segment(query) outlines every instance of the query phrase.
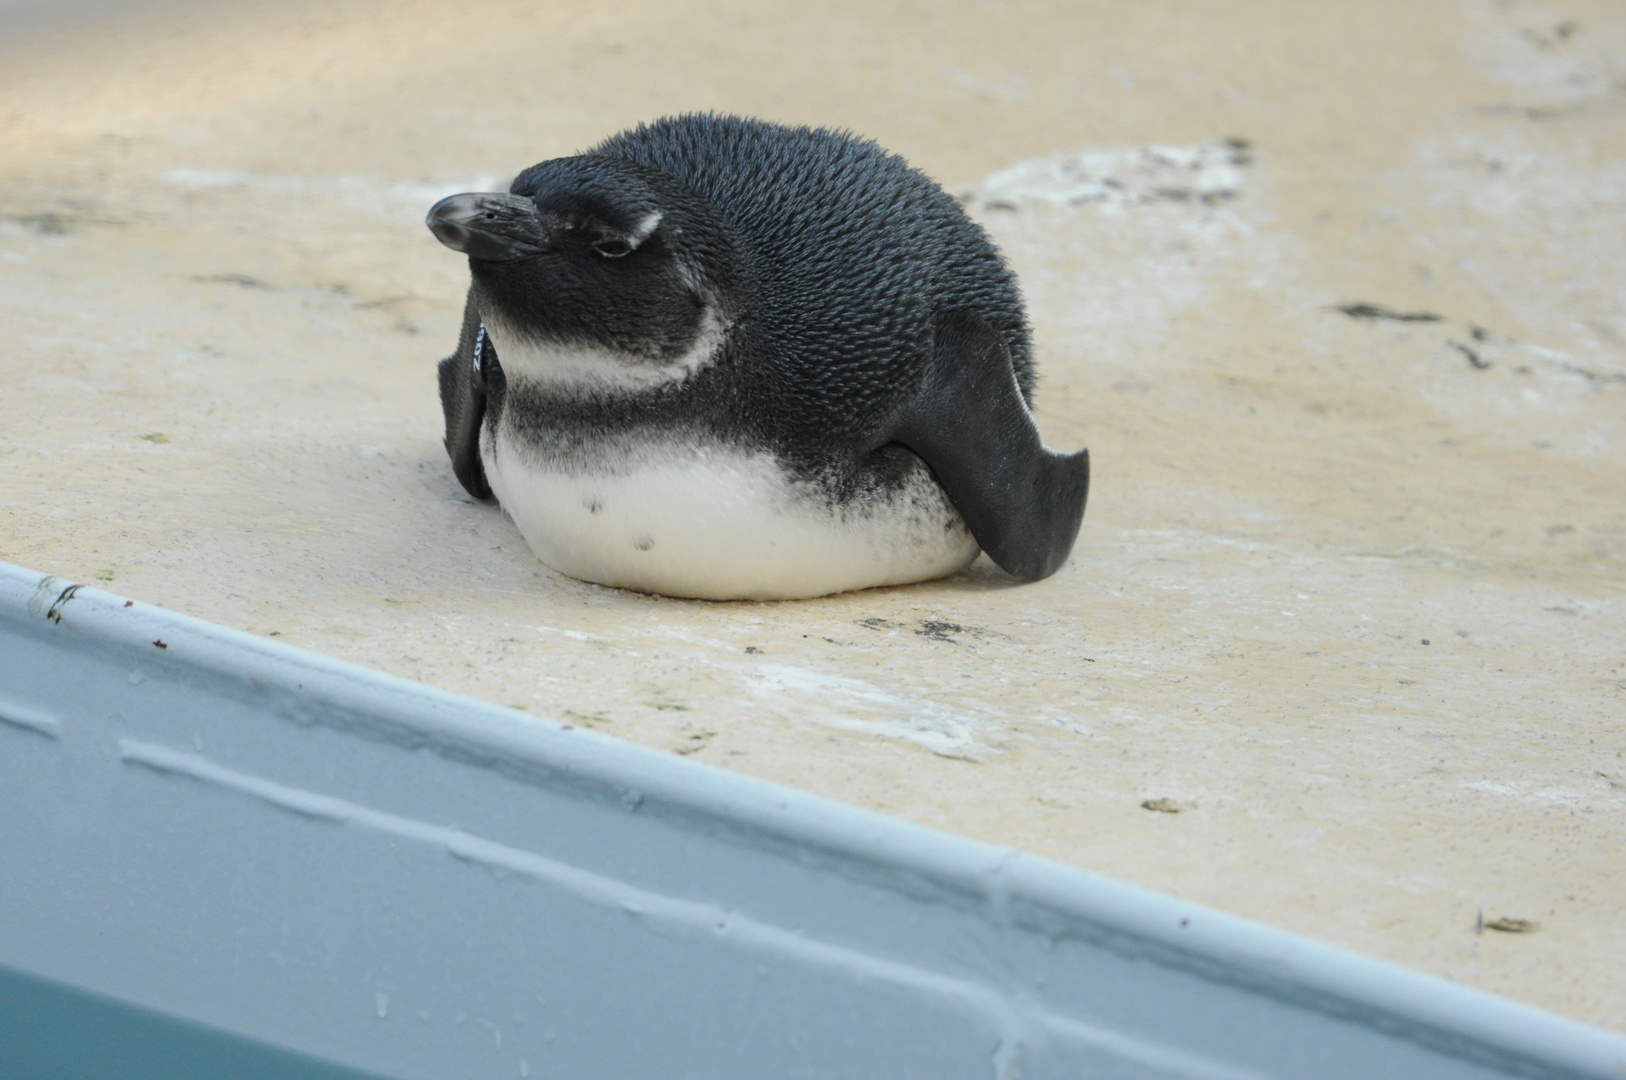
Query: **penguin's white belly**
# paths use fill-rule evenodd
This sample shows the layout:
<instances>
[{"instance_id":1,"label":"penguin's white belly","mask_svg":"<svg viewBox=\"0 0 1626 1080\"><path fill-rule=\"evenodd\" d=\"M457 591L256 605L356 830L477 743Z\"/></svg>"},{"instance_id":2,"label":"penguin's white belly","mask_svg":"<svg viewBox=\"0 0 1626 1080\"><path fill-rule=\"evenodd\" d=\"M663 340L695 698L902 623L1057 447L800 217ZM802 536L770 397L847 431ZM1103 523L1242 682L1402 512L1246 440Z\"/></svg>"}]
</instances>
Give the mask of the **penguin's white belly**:
<instances>
[{"instance_id":1,"label":"penguin's white belly","mask_svg":"<svg viewBox=\"0 0 1626 1080\"><path fill-rule=\"evenodd\" d=\"M492 490L540 560L555 570L590 582L669 595L710 599L786 599L926 580L961 570L978 555L977 543L923 463L895 493L834 507L814 489L790 479L769 455L690 445L649 446L598 469L575 469L540 462L506 432L487 429L481 440L482 459Z\"/></svg>"}]
</instances>

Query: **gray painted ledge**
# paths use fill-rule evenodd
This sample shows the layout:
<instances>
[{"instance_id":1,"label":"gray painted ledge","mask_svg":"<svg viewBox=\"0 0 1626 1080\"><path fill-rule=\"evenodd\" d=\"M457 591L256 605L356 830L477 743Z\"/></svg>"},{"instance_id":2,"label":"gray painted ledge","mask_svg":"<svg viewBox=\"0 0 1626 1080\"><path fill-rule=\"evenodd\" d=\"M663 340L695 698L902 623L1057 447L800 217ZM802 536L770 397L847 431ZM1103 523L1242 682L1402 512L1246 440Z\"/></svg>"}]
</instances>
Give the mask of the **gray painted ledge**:
<instances>
[{"instance_id":1,"label":"gray painted ledge","mask_svg":"<svg viewBox=\"0 0 1626 1080\"><path fill-rule=\"evenodd\" d=\"M954 837L353 666L0 562L0 1075L66 1076L121 1062L119 1075L647 1078L915 1077L1014 1080L1073 1077L1626 1077L1626 1038L1039 858Z\"/></svg>"}]
</instances>

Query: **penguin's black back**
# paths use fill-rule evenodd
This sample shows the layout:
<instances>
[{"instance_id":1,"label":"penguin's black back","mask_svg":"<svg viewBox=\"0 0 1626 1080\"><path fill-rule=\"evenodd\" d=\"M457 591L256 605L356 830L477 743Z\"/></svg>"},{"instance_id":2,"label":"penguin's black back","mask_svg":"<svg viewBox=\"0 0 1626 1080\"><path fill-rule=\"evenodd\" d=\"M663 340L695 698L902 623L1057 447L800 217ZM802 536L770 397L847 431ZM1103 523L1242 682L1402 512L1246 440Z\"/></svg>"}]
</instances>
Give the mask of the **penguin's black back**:
<instances>
[{"instance_id":1,"label":"penguin's black back","mask_svg":"<svg viewBox=\"0 0 1626 1080\"><path fill-rule=\"evenodd\" d=\"M918 386L930 360L935 325L950 312L971 312L993 328L1008 354L1024 399L1030 401L1035 380L1027 325L1017 283L987 236L936 183L872 142L829 130L781 126L744 118L691 114L657 121L613 136L589 153L623 158L678 178L713 206L730 232L742 264L739 326L736 418L772 437L779 446L817 453L863 444L868 433L888 425Z\"/></svg>"}]
</instances>

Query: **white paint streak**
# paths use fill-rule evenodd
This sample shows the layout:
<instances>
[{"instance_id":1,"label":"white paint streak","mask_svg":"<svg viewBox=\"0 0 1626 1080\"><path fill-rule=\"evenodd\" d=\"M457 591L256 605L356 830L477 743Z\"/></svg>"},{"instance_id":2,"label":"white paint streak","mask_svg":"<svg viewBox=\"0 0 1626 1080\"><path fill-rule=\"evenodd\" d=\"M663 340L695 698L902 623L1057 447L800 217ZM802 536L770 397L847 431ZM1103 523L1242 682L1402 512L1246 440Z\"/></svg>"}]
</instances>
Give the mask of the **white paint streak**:
<instances>
[{"instance_id":1,"label":"white paint streak","mask_svg":"<svg viewBox=\"0 0 1626 1080\"><path fill-rule=\"evenodd\" d=\"M798 696L796 715L836 727L910 740L945 756L960 757L990 753L990 748L978 742L975 735L985 722L974 716L925 700L896 695L863 680L781 664L762 664L741 677L748 687L758 695L774 701L787 692Z\"/></svg>"},{"instance_id":2,"label":"white paint streak","mask_svg":"<svg viewBox=\"0 0 1626 1080\"><path fill-rule=\"evenodd\" d=\"M1247 160L1244 149L1224 140L1213 140L1182 147L1159 145L1079 151L1026 160L993 174L961 197L972 208L1014 209L1025 204L1040 203L1071 206L1086 203L1118 204L1163 201L1211 201L1235 196L1242 182L1241 166Z\"/></svg>"},{"instance_id":3,"label":"white paint streak","mask_svg":"<svg viewBox=\"0 0 1626 1080\"><path fill-rule=\"evenodd\" d=\"M546 626L538 626L534 628L539 634L546 634L550 633L557 634L568 639L585 642L592 642L598 640L594 635L580 631L569 630Z\"/></svg>"},{"instance_id":4,"label":"white paint streak","mask_svg":"<svg viewBox=\"0 0 1626 1080\"><path fill-rule=\"evenodd\" d=\"M1610 803L1626 801L1606 791L1587 793L1565 788L1543 788L1527 782L1498 782L1487 780L1462 782L1465 789L1485 792L1540 806L1577 808L1589 802L1602 800Z\"/></svg>"}]
</instances>

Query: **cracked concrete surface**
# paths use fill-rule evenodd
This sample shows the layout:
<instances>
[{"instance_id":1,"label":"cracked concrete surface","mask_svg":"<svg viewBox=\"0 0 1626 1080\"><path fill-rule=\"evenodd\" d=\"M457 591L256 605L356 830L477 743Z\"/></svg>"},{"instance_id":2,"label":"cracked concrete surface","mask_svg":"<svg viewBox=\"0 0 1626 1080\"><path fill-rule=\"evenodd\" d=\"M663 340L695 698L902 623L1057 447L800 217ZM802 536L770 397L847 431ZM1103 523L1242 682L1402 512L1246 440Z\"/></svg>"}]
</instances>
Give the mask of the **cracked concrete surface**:
<instances>
[{"instance_id":1,"label":"cracked concrete surface","mask_svg":"<svg viewBox=\"0 0 1626 1080\"><path fill-rule=\"evenodd\" d=\"M332 3L198 5L27 24L0 52L0 557L383 670L1122 878L1621 1031L1626 1002L1626 244L1626 14L1614 3L995 3L594 5ZM985 560L946 581L803 602L715 604L630 595L562 578L539 565L501 513L464 497L442 453L432 364L454 344L466 271L420 225L437 194L490 186L536 160L574 151L640 118L704 107L856 129L903 154L965 197L1020 273L1035 326L1046 440L1091 449L1096 483L1078 549L1056 578L1016 588Z\"/></svg>"}]
</instances>

